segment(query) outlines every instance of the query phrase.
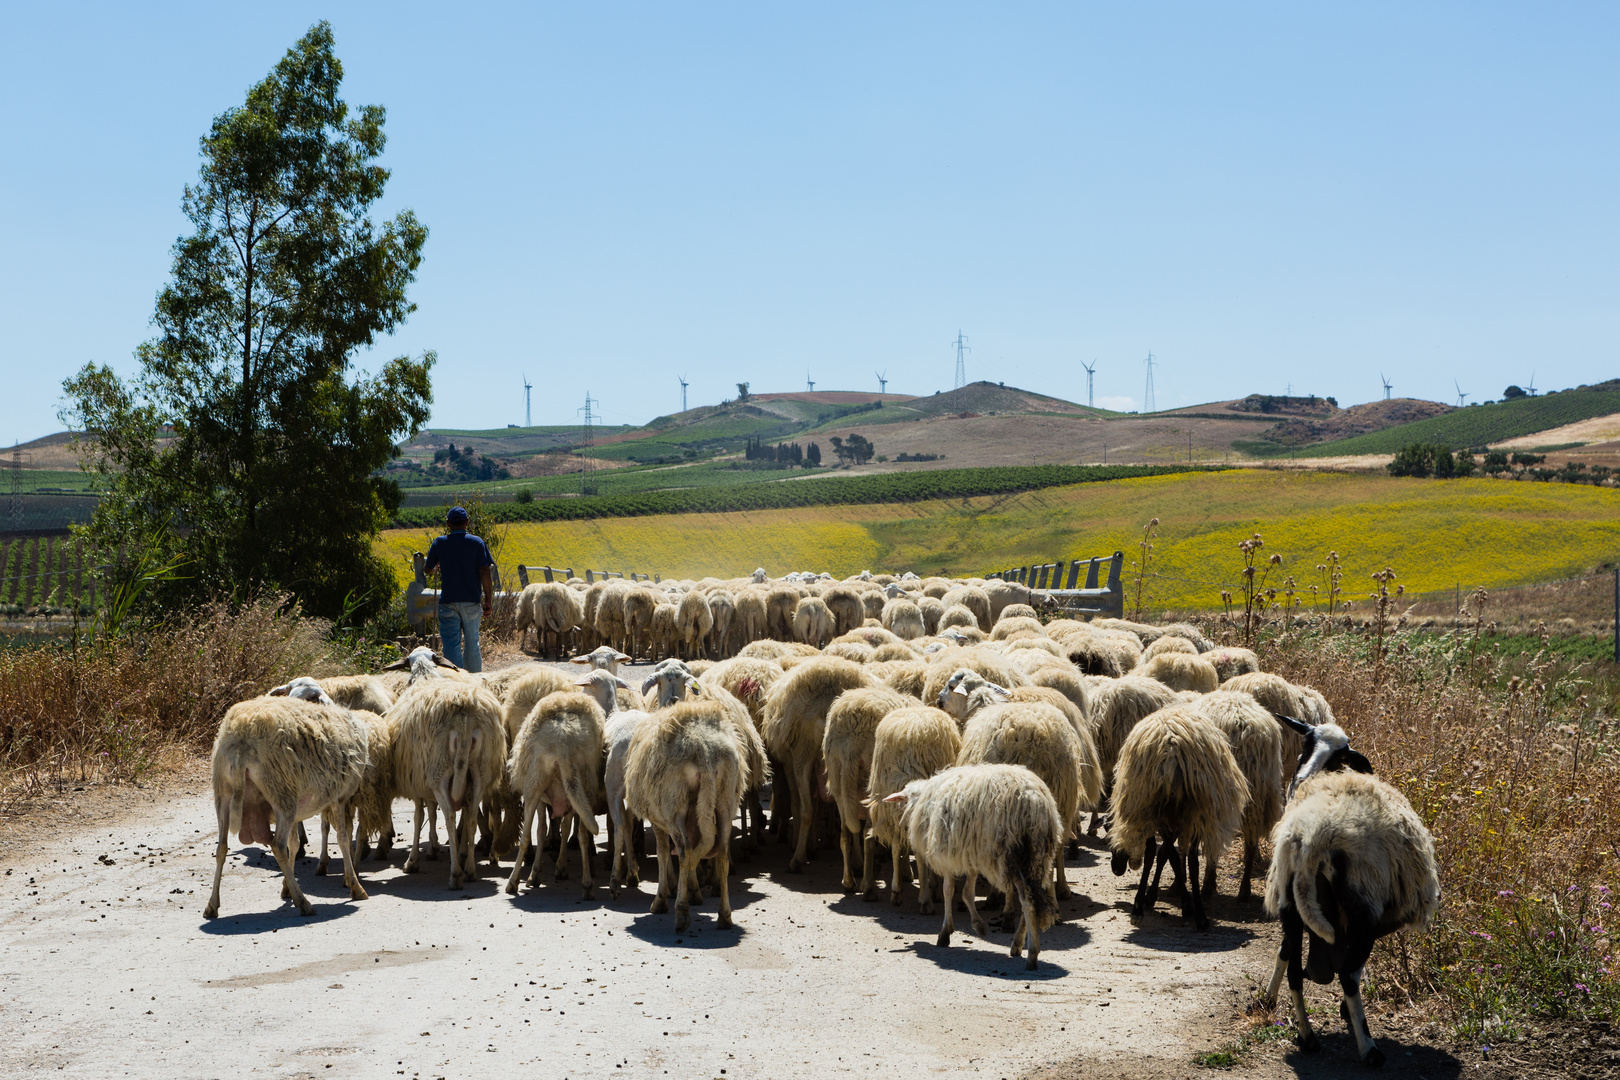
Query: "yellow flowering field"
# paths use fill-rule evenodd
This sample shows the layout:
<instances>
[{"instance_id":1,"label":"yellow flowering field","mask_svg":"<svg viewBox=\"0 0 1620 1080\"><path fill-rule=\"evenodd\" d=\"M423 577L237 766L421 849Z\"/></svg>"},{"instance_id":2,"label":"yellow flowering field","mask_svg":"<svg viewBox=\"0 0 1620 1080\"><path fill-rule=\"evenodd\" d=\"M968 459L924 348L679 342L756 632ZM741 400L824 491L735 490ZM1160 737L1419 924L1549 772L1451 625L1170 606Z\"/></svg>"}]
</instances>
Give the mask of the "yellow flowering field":
<instances>
[{"instance_id":1,"label":"yellow flowering field","mask_svg":"<svg viewBox=\"0 0 1620 1080\"><path fill-rule=\"evenodd\" d=\"M762 565L774 575L803 568L844 576L865 569L980 574L1006 566L1126 552L1128 578L1143 525L1154 516L1161 520L1144 600L1148 607L1214 608L1222 588L1236 588L1241 564L1237 543L1256 531L1284 561L1268 585L1292 573L1302 589L1320 580L1314 568L1333 549L1343 557L1345 596L1365 596L1371 572L1392 565L1409 591L1494 588L1570 576L1620 556L1620 492L1597 487L1478 479L1442 481L1276 470L1237 471L1141 478L966 500L510 525L501 559L503 571L516 562L655 572L667 577L741 576ZM424 549L421 529L382 533L378 547L408 581L410 551Z\"/></svg>"}]
</instances>

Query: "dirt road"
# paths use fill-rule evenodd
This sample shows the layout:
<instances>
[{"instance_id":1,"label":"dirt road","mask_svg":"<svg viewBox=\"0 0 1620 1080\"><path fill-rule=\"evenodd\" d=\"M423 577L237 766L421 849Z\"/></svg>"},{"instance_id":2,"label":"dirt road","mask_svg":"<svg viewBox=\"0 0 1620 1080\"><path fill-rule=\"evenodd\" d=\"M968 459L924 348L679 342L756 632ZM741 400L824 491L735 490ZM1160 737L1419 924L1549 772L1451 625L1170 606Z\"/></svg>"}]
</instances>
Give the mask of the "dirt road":
<instances>
[{"instance_id":1,"label":"dirt road","mask_svg":"<svg viewBox=\"0 0 1620 1080\"><path fill-rule=\"evenodd\" d=\"M215 827L203 772L159 797L136 798L96 822L0 848L0 1076L47 1070L80 1077L463 1077L467 1076L776 1078L884 1074L1071 1077L1208 1077L1190 1058L1228 1040L1251 982L1268 974L1274 933L1254 906L1218 899L1210 933L1190 931L1164 907L1137 929L1128 920L1129 883L1109 875L1105 851L1093 842L1067 870L1077 894L1044 940L1039 972L1007 957L1008 934L985 941L960 933L948 950L934 946L939 919L916 913L913 893L899 910L840 892L836 852L823 851L805 874L787 874L781 845L736 868L732 889L737 929L716 930L713 899L695 911L690 932L677 936L671 915L648 915L652 885L610 902L603 887L586 902L576 878L509 898L491 874L452 893L444 857L416 876L373 861L361 865L370 900L349 902L335 857L332 876L315 878L312 861L300 860L299 876L318 913L305 919L279 899L279 875L265 850L233 850L222 888L222 918L204 921ZM1334 1017L1325 1055L1253 1061L1248 1075L1360 1075ZM1397 1067L1406 1046L1384 1042Z\"/></svg>"}]
</instances>

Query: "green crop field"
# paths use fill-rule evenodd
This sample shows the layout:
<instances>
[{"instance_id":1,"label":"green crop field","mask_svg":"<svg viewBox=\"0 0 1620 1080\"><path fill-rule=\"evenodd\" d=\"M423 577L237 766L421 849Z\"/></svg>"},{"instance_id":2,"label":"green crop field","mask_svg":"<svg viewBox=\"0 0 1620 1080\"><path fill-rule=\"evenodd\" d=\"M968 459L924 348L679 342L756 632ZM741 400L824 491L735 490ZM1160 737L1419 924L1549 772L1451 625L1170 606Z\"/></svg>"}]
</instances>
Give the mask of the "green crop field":
<instances>
[{"instance_id":1,"label":"green crop field","mask_svg":"<svg viewBox=\"0 0 1620 1080\"><path fill-rule=\"evenodd\" d=\"M568 499L537 500L531 503L492 503L485 508L498 521L547 521L689 513L716 513L785 507L904 502L1007 494L1055 486L1188 471L1188 466L1018 466L823 477L796 483L771 482L772 472L743 473L757 482ZM442 520L442 510L437 506L403 508L395 520L399 527L430 526Z\"/></svg>"},{"instance_id":2,"label":"green crop field","mask_svg":"<svg viewBox=\"0 0 1620 1080\"><path fill-rule=\"evenodd\" d=\"M1568 390L1558 393L1460 409L1428 419L1359 436L1297 449L1294 453L1299 458L1394 453L1411 443L1426 442L1458 449L1480 447L1599 416L1620 413L1620 391ZM1290 450L1278 447L1273 456L1286 456Z\"/></svg>"},{"instance_id":3,"label":"green crop field","mask_svg":"<svg viewBox=\"0 0 1620 1080\"><path fill-rule=\"evenodd\" d=\"M4 482L9 482L14 475L23 493L30 493L59 491L88 492L99 490L99 478L77 470L22 469L7 475Z\"/></svg>"},{"instance_id":4,"label":"green crop field","mask_svg":"<svg viewBox=\"0 0 1620 1080\"><path fill-rule=\"evenodd\" d=\"M687 466L634 466L589 472L582 479L579 473L547 477L503 480L476 484L461 483L408 489L411 505L422 505L431 498L431 505L439 505L444 499L476 490L489 494L508 495L526 489L537 496L574 494L580 491L582 483L595 487L600 497L612 497L651 491L722 487L764 483L796 477L820 475L832 470L803 468L774 470L732 469L729 464L701 463Z\"/></svg>"}]
</instances>

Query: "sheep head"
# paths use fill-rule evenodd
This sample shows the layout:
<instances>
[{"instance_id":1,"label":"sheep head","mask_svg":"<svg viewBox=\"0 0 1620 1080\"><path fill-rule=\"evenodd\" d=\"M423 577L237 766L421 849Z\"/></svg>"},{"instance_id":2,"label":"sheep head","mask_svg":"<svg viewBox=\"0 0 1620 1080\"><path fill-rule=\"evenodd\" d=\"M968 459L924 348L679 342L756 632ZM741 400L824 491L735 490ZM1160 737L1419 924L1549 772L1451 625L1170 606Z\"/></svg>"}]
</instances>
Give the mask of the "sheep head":
<instances>
[{"instance_id":1,"label":"sheep head","mask_svg":"<svg viewBox=\"0 0 1620 1080\"><path fill-rule=\"evenodd\" d=\"M310 702L328 705L336 705L314 679L306 676L296 678L288 683L276 687L267 692L271 696L287 696Z\"/></svg>"},{"instance_id":2,"label":"sheep head","mask_svg":"<svg viewBox=\"0 0 1620 1080\"><path fill-rule=\"evenodd\" d=\"M582 688L596 700L606 714L613 714L617 705L617 688L631 689L630 684L614 673L603 669L594 669L577 680L575 685Z\"/></svg>"},{"instance_id":3,"label":"sheep head","mask_svg":"<svg viewBox=\"0 0 1620 1080\"><path fill-rule=\"evenodd\" d=\"M1329 723L1317 726L1288 716L1274 713L1278 721L1301 736L1303 743L1297 770L1287 789L1287 798L1291 799L1300 784L1319 773L1326 771L1338 771L1346 768L1373 775L1374 769L1366 757L1349 746L1348 736L1338 725Z\"/></svg>"},{"instance_id":4,"label":"sheep head","mask_svg":"<svg viewBox=\"0 0 1620 1080\"><path fill-rule=\"evenodd\" d=\"M751 576L752 581L756 584L760 584L765 583L768 579L767 573L763 567L756 569Z\"/></svg>"},{"instance_id":5,"label":"sheep head","mask_svg":"<svg viewBox=\"0 0 1620 1080\"><path fill-rule=\"evenodd\" d=\"M609 646L601 646L590 653L572 658L572 663L589 666L594 669L606 671L617 677L619 664L630 662L631 657Z\"/></svg>"}]
</instances>

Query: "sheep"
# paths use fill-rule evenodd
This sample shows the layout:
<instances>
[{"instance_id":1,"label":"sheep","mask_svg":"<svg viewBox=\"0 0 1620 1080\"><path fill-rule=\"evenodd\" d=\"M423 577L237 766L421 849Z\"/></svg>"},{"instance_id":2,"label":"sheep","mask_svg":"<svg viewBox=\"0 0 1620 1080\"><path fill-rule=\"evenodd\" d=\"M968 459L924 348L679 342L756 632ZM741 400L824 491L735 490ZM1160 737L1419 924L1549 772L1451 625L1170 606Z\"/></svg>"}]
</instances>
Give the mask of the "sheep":
<instances>
[{"instance_id":1,"label":"sheep","mask_svg":"<svg viewBox=\"0 0 1620 1080\"><path fill-rule=\"evenodd\" d=\"M774 685L785 674L780 665L771 661L752 658L739 657L719 663L699 677L699 685L709 691L724 690L737 699L747 711L750 730L745 733L748 749L750 775L746 791L744 808L747 812L743 830L755 847L764 840L764 818L759 792L769 778L769 769L762 737L759 733L763 722L763 705Z\"/></svg>"},{"instance_id":2,"label":"sheep","mask_svg":"<svg viewBox=\"0 0 1620 1080\"><path fill-rule=\"evenodd\" d=\"M712 627L709 638L711 658L718 661L724 659L729 653L729 642L736 606L735 598L728 592L720 588L714 588L707 595L707 601L712 615Z\"/></svg>"},{"instance_id":3,"label":"sheep","mask_svg":"<svg viewBox=\"0 0 1620 1080\"><path fill-rule=\"evenodd\" d=\"M581 648L593 648L604 644L596 630L596 622L602 596L608 586L608 582L604 580L588 585L584 593L584 607L581 628Z\"/></svg>"},{"instance_id":4,"label":"sheep","mask_svg":"<svg viewBox=\"0 0 1620 1080\"><path fill-rule=\"evenodd\" d=\"M665 602L657 605L653 612L648 632L648 646L647 653L654 661L674 655L678 641L678 608L676 604Z\"/></svg>"},{"instance_id":5,"label":"sheep","mask_svg":"<svg viewBox=\"0 0 1620 1080\"><path fill-rule=\"evenodd\" d=\"M887 599L880 590L870 589L861 593L864 617L863 626L869 620L881 625L881 616L883 607Z\"/></svg>"},{"instance_id":6,"label":"sheep","mask_svg":"<svg viewBox=\"0 0 1620 1080\"><path fill-rule=\"evenodd\" d=\"M1220 853L1238 830L1249 787L1222 732L1192 707L1181 704L1158 711L1137 724L1123 742L1116 765L1108 841L1113 850L1112 869L1116 877L1141 860L1142 872L1130 914L1138 922L1156 902L1158 877L1149 891L1149 878L1154 869L1156 836L1163 839L1164 848L1159 858L1158 873L1162 874L1164 861L1173 859L1179 877L1182 856L1186 862L1183 916L1203 931L1209 927L1199 886L1199 853Z\"/></svg>"},{"instance_id":7,"label":"sheep","mask_svg":"<svg viewBox=\"0 0 1620 1080\"><path fill-rule=\"evenodd\" d=\"M1239 647L1220 647L1203 654L1203 658L1214 666L1223 685L1230 680L1242 674L1258 673L1260 669L1257 655L1251 650Z\"/></svg>"},{"instance_id":8,"label":"sheep","mask_svg":"<svg viewBox=\"0 0 1620 1080\"><path fill-rule=\"evenodd\" d=\"M1244 902L1251 898L1250 880L1258 858L1260 840L1268 835L1282 813L1282 787L1279 777L1283 753L1282 729L1271 714L1246 693L1221 690L1201 697L1194 707L1225 734L1249 788L1241 825L1244 853L1243 868L1237 898ZM1213 897L1216 887L1216 872L1220 851L1209 851L1205 899Z\"/></svg>"},{"instance_id":9,"label":"sheep","mask_svg":"<svg viewBox=\"0 0 1620 1080\"><path fill-rule=\"evenodd\" d=\"M1014 617L1003 618L996 622L990 632L990 640L999 642L1011 639L1016 635L1023 635L1041 637L1045 636L1045 630L1035 618Z\"/></svg>"},{"instance_id":10,"label":"sheep","mask_svg":"<svg viewBox=\"0 0 1620 1080\"><path fill-rule=\"evenodd\" d=\"M839 657L860 664L869 664L875 661L876 651L870 646L860 642L852 641L840 641L828 644L822 651L823 655Z\"/></svg>"},{"instance_id":11,"label":"sheep","mask_svg":"<svg viewBox=\"0 0 1620 1080\"><path fill-rule=\"evenodd\" d=\"M1163 636L1178 636L1192 643L1199 654L1205 654L1215 647L1213 643L1196 627L1187 623L1172 623L1160 627Z\"/></svg>"},{"instance_id":12,"label":"sheep","mask_svg":"<svg viewBox=\"0 0 1620 1080\"><path fill-rule=\"evenodd\" d=\"M528 629L536 627L535 612L535 605L538 593L541 587L539 583L533 583L525 586L516 599L515 606L515 627L519 635L518 647L522 652ZM539 648L539 632L537 628L537 651Z\"/></svg>"},{"instance_id":13,"label":"sheep","mask_svg":"<svg viewBox=\"0 0 1620 1080\"><path fill-rule=\"evenodd\" d=\"M1028 668L1043 661L1043 656L1058 660L1063 667L1071 671L1076 669L1067 659L1066 652L1058 642L1047 636L1025 636L1012 640L1005 640L1002 646L1011 661L1023 668Z\"/></svg>"},{"instance_id":14,"label":"sheep","mask_svg":"<svg viewBox=\"0 0 1620 1080\"><path fill-rule=\"evenodd\" d=\"M318 681L320 688L338 705L351 710L361 710L380 715L386 712L393 702L393 697L378 677L369 675L333 676Z\"/></svg>"},{"instance_id":15,"label":"sheep","mask_svg":"<svg viewBox=\"0 0 1620 1080\"><path fill-rule=\"evenodd\" d=\"M566 635L580 627L584 619L583 599L579 593L559 581L527 586L520 597L529 597L530 615L537 635L537 654L562 657L566 649ZM546 647L548 637L553 648L549 651ZM520 627L520 649L522 639Z\"/></svg>"},{"instance_id":16,"label":"sheep","mask_svg":"<svg viewBox=\"0 0 1620 1080\"><path fill-rule=\"evenodd\" d=\"M291 899L305 917L315 910L298 885L294 874L298 845L296 823L318 812L339 822L339 844L351 900L368 899L359 880L351 846L353 799L363 780L368 758L368 730L361 718L334 703L312 678L302 677L270 691L270 695L234 704L223 718L212 752L212 782L218 829L215 878L204 916L213 920L220 912L220 884L231 831L236 830L241 842L268 844L283 872L282 899Z\"/></svg>"},{"instance_id":17,"label":"sheep","mask_svg":"<svg viewBox=\"0 0 1620 1080\"><path fill-rule=\"evenodd\" d=\"M913 662L919 657L916 651L910 644L899 642L887 642L875 648L872 662L877 663L900 662Z\"/></svg>"},{"instance_id":18,"label":"sheep","mask_svg":"<svg viewBox=\"0 0 1620 1080\"><path fill-rule=\"evenodd\" d=\"M835 699L846 690L873 688L878 684L857 664L836 657L818 657L797 665L775 684L765 702L761 733L771 756L781 763L788 789L783 808L791 801L791 812L796 824L795 851L788 864L789 872L801 872L808 859L826 718ZM773 792L773 829L776 823L778 795Z\"/></svg>"},{"instance_id":19,"label":"sheep","mask_svg":"<svg viewBox=\"0 0 1620 1080\"><path fill-rule=\"evenodd\" d=\"M1282 942L1264 1003L1273 1008L1285 972L1290 986L1301 1048L1312 1052L1320 1047L1309 1021L1302 990L1304 976L1325 984L1337 973L1343 993L1341 1012L1354 1033L1361 1062L1371 1066L1383 1065L1384 1055L1370 1036L1360 995L1362 972L1376 939L1410 926L1426 929L1437 907L1440 889L1432 836L1400 791L1374 776L1368 760L1349 746L1345 733L1334 724L1313 725L1288 717L1280 717L1304 744L1290 788L1288 808L1272 833L1274 853L1264 909L1282 922ZM1308 934L1311 948L1302 964L1303 940Z\"/></svg>"},{"instance_id":20,"label":"sheep","mask_svg":"<svg viewBox=\"0 0 1620 1080\"><path fill-rule=\"evenodd\" d=\"M1193 643L1184 638L1177 636L1164 635L1147 645L1142 654L1142 661L1145 662L1158 655L1169 653L1179 653L1196 656L1199 652Z\"/></svg>"},{"instance_id":21,"label":"sheep","mask_svg":"<svg viewBox=\"0 0 1620 1080\"><path fill-rule=\"evenodd\" d=\"M632 587L625 596L623 602L626 649L632 656L650 654L649 639L654 612L660 602L660 594L648 586Z\"/></svg>"},{"instance_id":22,"label":"sheep","mask_svg":"<svg viewBox=\"0 0 1620 1080\"><path fill-rule=\"evenodd\" d=\"M1213 691L1219 686L1219 678L1213 666L1200 657L1171 652L1161 654L1145 661L1134 673L1162 682L1173 690L1206 693Z\"/></svg>"},{"instance_id":23,"label":"sheep","mask_svg":"<svg viewBox=\"0 0 1620 1080\"><path fill-rule=\"evenodd\" d=\"M1065 830L1059 836L1060 843L1076 828L1082 799L1081 776L1083 769L1087 774L1088 804L1094 800L1100 784L1093 759L1088 763L1081 738L1062 711L1049 702L1026 701L998 704L977 710L964 726L962 747L957 760L957 765L1010 764L1026 766L1041 779L1055 800ZM1071 895L1061 858L1054 862L1054 895L1063 900Z\"/></svg>"},{"instance_id":24,"label":"sheep","mask_svg":"<svg viewBox=\"0 0 1620 1080\"><path fill-rule=\"evenodd\" d=\"M690 923L690 897L697 884L697 865L702 859L715 858L716 885L720 899L717 927L732 927L732 913L729 895L729 835L745 782L744 754L726 706L718 701L700 698L678 703L643 722L632 736L625 757L625 786L627 810L654 825L658 848L659 888L649 911L655 914L667 911L674 875L680 876L675 906L675 930L682 933ZM671 866L672 853L679 861L678 870Z\"/></svg>"},{"instance_id":25,"label":"sheep","mask_svg":"<svg viewBox=\"0 0 1620 1080\"><path fill-rule=\"evenodd\" d=\"M1080 743L1080 764L1079 777L1081 801L1086 809L1095 809L1101 805L1103 778L1096 749L1094 730L1082 710L1060 691L1045 686L1030 686L1013 689L1007 698L1011 702L1043 702L1056 708L1065 716ZM1078 836L1078 819L1075 824L1074 838Z\"/></svg>"},{"instance_id":26,"label":"sheep","mask_svg":"<svg viewBox=\"0 0 1620 1080\"><path fill-rule=\"evenodd\" d=\"M604 645L594 649L589 653L573 657L570 662L572 663L606 671L617 676L619 664L634 662L631 656L609 646Z\"/></svg>"},{"instance_id":27,"label":"sheep","mask_svg":"<svg viewBox=\"0 0 1620 1080\"><path fill-rule=\"evenodd\" d=\"M928 669L928 665L920 661L897 663L881 678L884 683L899 692L921 702Z\"/></svg>"},{"instance_id":28,"label":"sheep","mask_svg":"<svg viewBox=\"0 0 1620 1080\"><path fill-rule=\"evenodd\" d=\"M793 634L801 642L819 647L835 636L836 623L832 614L820 598L811 596L798 601L792 619Z\"/></svg>"},{"instance_id":29,"label":"sheep","mask_svg":"<svg viewBox=\"0 0 1620 1080\"><path fill-rule=\"evenodd\" d=\"M395 772L398 796L415 801L412 847L403 868L408 874L420 870L420 837L424 806L430 820L439 807L444 809L451 850L450 888L457 889L477 871L472 852L474 813L486 797L494 794L504 775L507 741L500 701L480 683L446 679L421 682L398 700L387 715L396 723Z\"/></svg>"},{"instance_id":30,"label":"sheep","mask_svg":"<svg viewBox=\"0 0 1620 1080\"><path fill-rule=\"evenodd\" d=\"M691 591L682 596L677 606L676 619L676 630L681 653L689 659L698 659L705 648L714 625L713 613L708 601L702 593Z\"/></svg>"},{"instance_id":31,"label":"sheep","mask_svg":"<svg viewBox=\"0 0 1620 1080\"><path fill-rule=\"evenodd\" d=\"M1313 724L1333 723L1332 715L1321 695L1311 688L1295 685L1275 674L1263 672L1253 672L1234 676L1222 684L1222 689L1250 694L1263 707L1275 715L1302 718ZM1294 774L1293 760L1298 757L1301 747L1299 738L1292 729L1283 731L1283 760L1281 776L1285 783Z\"/></svg>"},{"instance_id":32,"label":"sheep","mask_svg":"<svg viewBox=\"0 0 1620 1080\"><path fill-rule=\"evenodd\" d=\"M622 887L631 881L640 882L639 867L632 843L632 829L639 831L640 824L629 817L626 809L625 768L629 745L638 729L651 718L646 710L610 708L600 700L606 716L603 729L604 757L604 784L611 832L612 860L609 881L610 897L617 899ZM614 695L610 694L606 698L615 704Z\"/></svg>"},{"instance_id":33,"label":"sheep","mask_svg":"<svg viewBox=\"0 0 1620 1080\"><path fill-rule=\"evenodd\" d=\"M950 616L950 610L953 605L959 605L967 608L974 616L974 626L988 634L993 625L989 596L984 589L970 586L957 586L949 591L941 598L946 610L946 616ZM942 626L951 625L942 618Z\"/></svg>"},{"instance_id":34,"label":"sheep","mask_svg":"<svg viewBox=\"0 0 1620 1080\"><path fill-rule=\"evenodd\" d=\"M884 628L904 639L911 640L925 636L926 629L922 613L916 604L907 599L893 599L886 603L881 614L881 621Z\"/></svg>"},{"instance_id":35,"label":"sheep","mask_svg":"<svg viewBox=\"0 0 1620 1080\"><path fill-rule=\"evenodd\" d=\"M873 836L892 851L892 869L889 882L892 905L899 906L909 862L907 837L901 825L901 806L887 800L912 780L925 779L953 765L961 749L961 737L954 719L934 707L909 704L886 714L874 730L871 750L868 806ZM919 859L918 870L919 906L922 914L934 914L934 873ZM862 890L865 895L875 868L869 862Z\"/></svg>"},{"instance_id":36,"label":"sheep","mask_svg":"<svg viewBox=\"0 0 1620 1080\"><path fill-rule=\"evenodd\" d=\"M426 646L418 646L402 659L383 668L384 672L410 672L405 686L414 686L424 681L438 678L459 679L466 681L479 681L479 677L467 672ZM389 691L397 700L399 693L391 689Z\"/></svg>"},{"instance_id":37,"label":"sheep","mask_svg":"<svg viewBox=\"0 0 1620 1080\"><path fill-rule=\"evenodd\" d=\"M932 635L937 633L945 608L943 604L939 599L929 596L920 596L915 602L923 619L925 635Z\"/></svg>"},{"instance_id":38,"label":"sheep","mask_svg":"<svg viewBox=\"0 0 1620 1080\"><path fill-rule=\"evenodd\" d=\"M864 625L857 627L835 639L832 643L841 642L848 642L866 645L874 650L885 645L904 644L908 641L880 625Z\"/></svg>"},{"instance_id":39,"label":"sheep","mask_svg":"<svg viewBox=\"0 0 1620 1080\"><path fill-rule=\"evenodd\" d=\"M387 862L394 838L392 811L395 788L393 762L394 722L391 718L364 710L352 710L367 729L367 764L352 802L356 817L354 842L357 863L371 856L373 849L370 841L372 836L378 837L377 856L381 861ZM316 876L325 876L329 867L328 844L329 821L323 813L321 831L321 854L315 870Z\"/></svg>"},{"instance_id":40,"label":"sheep","mask_svg":"<svg viewBox=\"0 0 1620 1080\"><path fill-rule=\"evenodd\" d=\"M1027 675L1032 686L1049 688L1058 691L1072 703L1095 736L1095 725L1092 714L1092 694L1072 666L1054 667L1043 665L1028 671Z\"/></svg>"},{"instance_id":41,"label":"sheep","mask_svg":"<svg viewBox=\"0 0 1620 1080\"><path fill-rule=\"evenodd\" d=\"M751 580L756 584L762 584L768 581L768 575L764 568L757 568L751 576Z\"/></svg>"},{"instance_id":42,"label":"sheep","mask_svg":"<svg viewBox=\"0 0 1620 1080\"><path fill-rule=\"evenodd\" d=\"M1048 627L1048 634L1058 641L1068 659L1084 674L1118 677L1130 672L1140 658L1142 647L1137 639L1128 634L1096 631L1089 628L1059 633Z\"/></svg>"},{"instance_id":43,"label":"sheep","mask_svg":"<svg viewBox=\"0 0 1620 1080\"><path fill-rule=\"evenodd\" d=\"M944 607L937 625L936 634L952 627L967 627L978 628L978 621L976 615L967 606L958 603Z\"/></svg>"},{"instance_id":44,"label":"sheep","mask_svg":"<svg viewBox=\"0 0 1620 1080\"><path fill-rule=\"evenodd\" d=\"M736 596L735 633L740 648L768 637L768 622L764 591L754 588L741 590Z\"/></svg>"},{"instance_id":45,"label":"sheep","mask_svg":"<svg viewBox=\"0 0 1620 1080\"><path fill-rule=\"evenodd\" d=\"M622 580L608 581L600 596L594 625L597 635L606 644L629 645L625 619L625 603L633 590L631 584Z\"/></svg>"},{"instance_id":46,"label":"sheep","mask_svg":"<svg viewBox=\"0 0 1620 1080\"><path fill-rule=\"evenodd\" d=\"M854 588L843 584L829 588L821 597L833 615L836 623L836 632L841 635L849 632L862 624L865 617L865 610L860 591Z\"/></svg>"},{"instance_id":47,"label":"sheep","mask_svg":"<svg viewBox=\"0 0 1620 1080\"><path fill-rule=\"evenodd\" d=\"M965 668L977 673L990 682L1008 689L1030 683L1028 678L1013 666L1004 655L988 649L960 649L942 653L930 666L924 685L923 701L928 704L938 704L940 694L955 673Z\"/></svg>"},{"instance_id":48,"label":"sheep","mask_svg":"<svg viewBox=\"0 0 1620 1080\"><path fill-rule=\"evenodd\" d=\"M592 859L593 839L597 830L594 808L602 798L604 706L588 692L552 693L538 702L523 722L510 750L509 765L512 785L522 796L525 816L519 835L513 870L505 888L508 894L517 894L530 834L545 807L550 809L553 826L561 833L568 817L574 817L581 857L583 898L590 899L594 885ZM591 671L577 682L594 689L599 681L606 688L606 701L613 702L613 687L624 680L602 671ZM559 846L554 869L554 881L566 879L567 843ZM538 885L542 857L537 849L527 883L531 889Z\"/></svg>"},{"instance_id":49,"label":"sheep","mask_svg":"<svg viewBox=\"0 0 1620 1080\"><path fill-rule=\"evenodd\" d=\"M1054 609L1056 605L1049 593L1014 582L997 580L989 582L984 586L983 591L989 603L989 623L984 626L987 630L999 620L1007 607L1017 605L1028 607L1032 613Z\"/></svg>"},{"instance_id":50,"label":"sheep","mask_svg":"<svg viewBox=\"0 0 1620 1080\"><path fill-rule=\"evenodd\" d=\"M866 833L868 783L875 728L888 713L910 706L911 700L887 687L847 691L839 696L828 711L821 749L826 769L826 787L837 806L841 823L840 844L843 861L842 888L848 893L856 888L852 862L857 845L862 849L863 874L860 889L864 899L875 899L874 873L876 837Z\"/></svg>"},{"instance_id":51,"label":"sheep","mask_svg":"<svg viewBox=\"0 0 1620 1080\"><path fill-rule=\"evenodd\" d=\"M901 791L887 796L887 801L902 804L901 829L919 860L942 878L944 915L936 945L947 948L954 929L954 883L958 875L966 878L962 895L975 933L988 938L988 926L978 910L975 898L977 877L982 876L1010 899L1018 899L1020 916L1009 954L1018 957L1023 939L1029 939L1027 969L1036 970L1041 932L1056 920L1056 906L1044 887L1061 849L1065 828L1056 800L1035 773L1019 765L983 764L950 767L931 777L909 781Z\"/></svg>"},{"instance_id":52,"label":"sheep","mask_svg":"<svg viewBox=\"0 0 1620 1080\"><path fill-rule=\"evenodd\" d=\"M767 632L770 637L782 641L794 641L794 618L797 606L802 598L800 591L791 585L779 585L771 588L765 595L766 619Z\"/></svg>"}]
</instances>

